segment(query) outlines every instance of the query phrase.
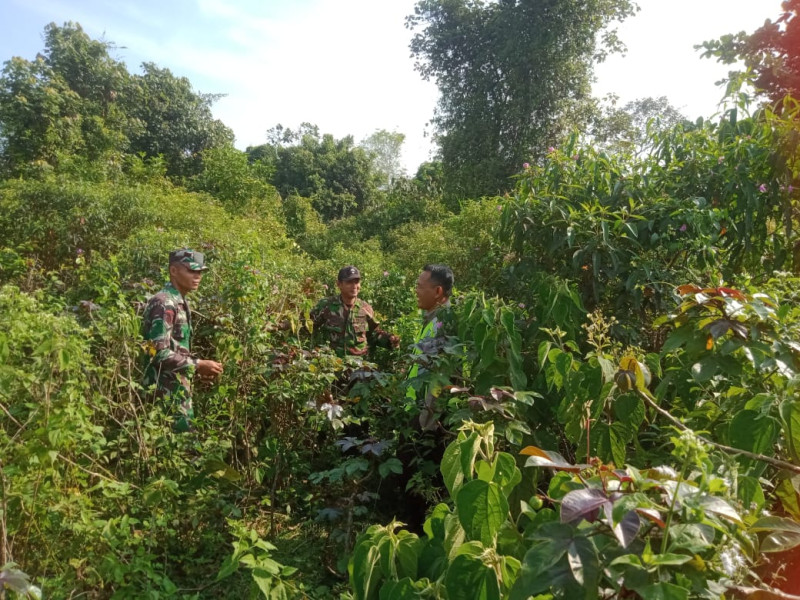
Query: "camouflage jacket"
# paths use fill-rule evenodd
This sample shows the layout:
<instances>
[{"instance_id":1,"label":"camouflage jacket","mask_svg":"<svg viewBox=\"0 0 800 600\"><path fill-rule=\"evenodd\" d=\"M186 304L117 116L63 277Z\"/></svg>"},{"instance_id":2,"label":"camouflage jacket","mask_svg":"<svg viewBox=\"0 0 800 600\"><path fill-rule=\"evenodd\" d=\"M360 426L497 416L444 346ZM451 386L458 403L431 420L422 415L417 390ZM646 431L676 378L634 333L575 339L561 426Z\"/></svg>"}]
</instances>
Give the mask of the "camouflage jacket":
<instances>
[{"instance_id":1,"label":"camouflage jacket","mask_svg":"<svg viewBox=\"0 0 800 600\"><path fill-rule=\"evenodd\" d=\"M173 399L180 407L181 414L188 419L192 417L191 394L191 383L198 360L190 355L190 342L192 330L189 306L186 300L171 283L167 283L164 288L150 299L144 311L142 334L145 340L148 359L143 384L147 387L155 385L157 394L161 397Z\"/></svg>"},{"instance_id":2,"label":"camouflage jacket","mask_svg":"<svg viewBox=\"0 0 800 600\"><path fill-rule=\"evenodd\" d=\"M313 337L314 343L329 343L332 349L340 356L365 356L368 351L368 343L389 347L390 343L390 334L380 328L375 318L373 308L366 302L357 298L352 308L348 310L340 296L334 296L322 299L311 312L310 316L313 323Z\"/></svg>"},{"instance_id":3,"label":"camouflage jacket","mask_svg":"<svg viewBox=\"0 0 800 600\"><path fill-rule=\"evenodd\" d=\"M452 337L457 336L457 322L449 299L446 303L424 314L420 329L416 335L412 353L415 357L424 358L433 357L440 354ZM406 390L406 401L413 403L421 402L421 411L419 417L420 426L424 430L431 430L436 428L439 416L436 405L436 398L438 397L437 386L432 389L428 384L424 384L418 393L413 385L409 385ZM429 370L419 363L428 364L428 361L421 361L415 358L415 362L411 367L407 376L409 381L426 376Z\"/></svg>"}]
</instances>

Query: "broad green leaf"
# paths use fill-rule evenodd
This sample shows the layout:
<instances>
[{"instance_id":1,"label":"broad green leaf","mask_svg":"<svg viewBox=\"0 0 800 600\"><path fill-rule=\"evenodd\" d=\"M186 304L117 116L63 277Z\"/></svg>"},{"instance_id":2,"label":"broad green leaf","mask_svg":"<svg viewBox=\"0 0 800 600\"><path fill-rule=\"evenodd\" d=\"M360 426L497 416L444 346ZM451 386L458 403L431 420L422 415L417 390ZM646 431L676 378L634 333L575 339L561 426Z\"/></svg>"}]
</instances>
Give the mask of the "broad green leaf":
<instances>
[{"instance_id":1,"label":"broad green leaf","mask_svg":"<svg viewBox=\"0 0 800 600\"><path fill-rule=\"evenodd\" d=\"M392 580L384 582L380 589L379 596L379 600L416 600L419 596L411 578L404 578L396 581Z\"/></svg>"},{"instance_id":2,"label":"broad green leaf","mask_svg":"<svg viewBox=\"0 0 800 600\"><path fill-rule=\"evenodd\" d=\"M800 496L793 485L792 480L788 478L784 478L776 485L775 494L780 500L784 510L797 520L800 520Z\"/></svg>"},{"instance_id":3,"label":"broad green leaf","mask_svg":"<svg viewBox=\"0 0 800 600\"><path fill-rule=\"evenodd\" d=\"M758 478L750 476L742 475L738 478L737 495L743 506L748 509L748 512L756 512L763 508L766 502L764 492Z\"/></svg>"},{"instance_id":4,"label":"broad green leaf","mask_svg":"<svg viewBox=\"0 0 800 600\"><path fill-rule=\"evenodd\" d=\"M779 426L776 420L770 417L762 416L758 412L747 410L742 410L735 415L729 424L729 433L731 445L738 448L761 454L772 453L772 447L778 435Z\"/></svg>"},{"instance_id":5,"label":"broad green leaf","mask_svg":"<svg viewBox=\"0 0 800 600\"><path fill-rule=\"evenodd\" d=\"M472 540L479 540L487 547L492 547L500 527L507 517L509 508L507 499L497 483L474 480L463 485L456 498L456 504L459 520L468 538Z\"/></svg>"},{"instance_id":6,"label":"broad green leaf","mask_svg":"<svg viewBox=\"0 0 800 600\"><path fill-rule=\"evenodd\" d=\"M448 506L443 503L439 503L433 510L428 518L425 522L423 527L424 531L429 538L435 538L443 541L445 537L445 529L444 522L446 517L451 514Z\"/></svg>"},{"instance_id":7,"label":"broad green leaf","mask_svg":"<svg viewBox=\"0 0 800 600\"><path fill-rule=\"evenodd\" d=\"M588 538L582 537L576 537L569 545L567 549L567 559L576 582L586 590L586 598L597 598L599 571L599 560L594 546Z\"/></svg>"},{"instance_id":8,"label":"broad green leaf","mask_svg":"<svg viewBox=\"0 0 800 600\"><path fill-rule=\"evenodd\" d=\"M353 568L350 578L355 600L373 600L380 580L380 554L377 548L370 544L360 544L356 549L353 555L352 562Z\"/></svg>"},{"instance_id":9,"label":"broad green leaf","mask_svg":"<svg viewBox=\"0 0 800 600\"><path fill-rule=\"evenodd\" d=\"M470 436L463 440L450 443L445 450L440 467L445 484L451 497L455 497L463 482L472 478L472 467L479 448L480 440L477 432L473 432Z\"/></svg>"},{"instance_id":10,"label":"broad green leaf","mask_svg":"<svg viewBox=\"0 0 800 600\"><path fill-rule=\"evenodd\" d=\"M511 492L522 479L521 471L517 466L513 456L504 452L499 452L496 457L494 463L495 467L492 480L500 486L504 495L508 496Z\"/></svg>"},{"instance_id":11,"label":"broad green leaf","mask_svg":"<svg viewBox=\"0 0 800 600\"><path fill-rule=\"evenodd\" d=\"M760 548L761 552L783 552L791 549L800 546L800 533L794 532L780 531L768 534L761 543Z\"/></svg>"},{"instance_id":12,"label":"broad green leaf","mask_svg":"<svg viewBox=\"0 0 800 600\"><path fill-rule=\"evenodd\" d=\"M448 600L500 600L500 590L494 570L488 567L480 560L467 555L462 555L454 558L445 576L444 585L447 591Z\"/></svg>"},{"instance_id":13,"label":"broad green leaf","mask_svg":"<svg viewBox=\"0 0 800 600\"><path fill-rule=\"evenodd\" d=\"M652 555L646 564L657 566L674 565L680 565L690 561L694 557L685 555L670 553L665 553Z\"/></svg>"}]
</instances>

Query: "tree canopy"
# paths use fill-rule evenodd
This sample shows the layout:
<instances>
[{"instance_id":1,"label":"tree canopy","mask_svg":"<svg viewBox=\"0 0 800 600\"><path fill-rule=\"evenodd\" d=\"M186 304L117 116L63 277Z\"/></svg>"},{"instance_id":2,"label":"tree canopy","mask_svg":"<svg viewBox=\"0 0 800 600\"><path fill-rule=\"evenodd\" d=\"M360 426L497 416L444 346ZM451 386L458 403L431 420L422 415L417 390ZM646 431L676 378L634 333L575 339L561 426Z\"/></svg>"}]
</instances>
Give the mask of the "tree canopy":
<instances>
[{"instance_id":1,"label":"tree canopy","mask_svg":"<svg viewBox=\"0 0 800 600\"><path fill-rule=\"evenodd\" d=\"M704 49L703 57L716 57L718 61L728 65L742 60L747 70L751 71L755 87L773 102L779 102L786 96L800 97L800 0L785 0L782 4L782 13L774 21L769 19L760 27L750 34L743 31L735 34L727 34L716 40L707 41L698 47Z\"/></svg>"},{"instance_id":2,"label":"tree canopy","mask_svg":"<svg viewBox=\"0 0 800 600\"><path fill-rule=\"evenodd\" d=\"M355 145L353 137L349 136L337 139L331 134L320 134L318 126L303 122L297 131L278 125L269 130L267 144L246 149L251 160L261 160L271 165L270 169L274 172L272 182L284 198L293 194L311 199L314 207L324 219L330 220L363 210L372 201L381 181L381 175L374 169L372 155L363 148Z\"/></svg>"},{"instance_id":3,"label":"tree canopy","mask_svg":"<svg viewBox=\"0 0 800 600\"><path fill-rule=\"evenodd\" d=\"M421 0L407 19L407 27L416 32L410 46L418 70L426 80L435 80L441 94L433 121L444 170L446 194L450 197L471 197L494 194L511 188L509 177L520 170L522 163L541 156L567 131L586 123L593 66L610 52L620 51L623 47L609 25L633 14L636 6L629 0L554 0L546 2L531 0L506 0L499 2L476 0Z\"/></svg>"},{"instance_id":4,"label":"tree canopy","mask_svg":"<svg viewBox=\"0 0 800 600\"><path fill-rule=\"evenodd\" d=\"M91 39L78 24L69 22L61 26L51 23L45 29L45 49L33 60L15 57L6 62L0 77L0 169L7 174L19 173L32 167L66 168L78 161L87 169L118 168L123 153L141 153L149 157L164 155L168 174L190 174L199 168L199 155L204 149L233 144L233 132L213 116L209 108L219 96L196 93L187 79L174 76L169 70L145 62L143 75L130 74L124 64L111 56L114 44L104 41Z\"/></svg>"}]
</instances>

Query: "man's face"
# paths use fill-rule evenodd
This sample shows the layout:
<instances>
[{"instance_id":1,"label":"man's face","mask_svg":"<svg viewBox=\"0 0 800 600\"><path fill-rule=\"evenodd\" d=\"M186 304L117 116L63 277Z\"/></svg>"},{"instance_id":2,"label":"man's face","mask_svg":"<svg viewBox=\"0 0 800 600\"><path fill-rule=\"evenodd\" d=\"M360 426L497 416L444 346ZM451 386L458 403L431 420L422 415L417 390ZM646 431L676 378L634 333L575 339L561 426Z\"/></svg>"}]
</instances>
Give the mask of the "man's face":
<instances>
[{"instance_id":1,"label":"man's face","mask_svg":"<svg viewBox=\"0 0 800 600\"><path fill-rule=\"evenodd\" d=\"M360 290L360 279L355 278L347 281L337 281L337 285L343 300L347 303L353 302L357 297Z\"/></svg>"},{"instance_id":2,"label":"man's face","mask_svg":"<svg viewBox=\"0 0 800 600\"><path fill-rule=\"evenodd\" d=\"M173 284L183 296L184 295L198 288L203 276L204 271L194 271L184 264L181 263L171 264L169 269Z\"/></svg>"},{"instance_id":3,"label":"man's face","mask_svg":"<svg viewBox=\"0 0 800 600\"><path fill-rule=\"evenodd\" d=\"M431 281L431 274L427 271L423 271L418 277L415 290L417 297L417 303L419 308L426 311L431 310L441 303L442 295L442 287Z\"/></svg>"}]
</instances>

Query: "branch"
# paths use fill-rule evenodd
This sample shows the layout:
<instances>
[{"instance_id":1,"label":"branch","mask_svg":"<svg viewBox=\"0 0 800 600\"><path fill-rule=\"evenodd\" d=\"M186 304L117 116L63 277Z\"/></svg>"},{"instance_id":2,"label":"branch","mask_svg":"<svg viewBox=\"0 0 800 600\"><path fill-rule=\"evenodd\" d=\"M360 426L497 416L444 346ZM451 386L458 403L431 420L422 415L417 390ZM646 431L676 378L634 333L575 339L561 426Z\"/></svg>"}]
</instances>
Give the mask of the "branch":
<instances>
[{"instance_id":1,"label":"branch","mask_svg":"<svg viewBox=\"0 0 800 600\"><path fill-rule=\"evenodd\" d=\"M767 463L779 468L800 474L800 467L791 463L767 456L728 446L714 442L704 437L700 436L667 411L656 404L653 400L649 393L640 389L635 389L636 393L652 408L670 421L677 427L683 431L691 432L702 442L728 453L737 454L759 461Z\"/></svg>"},{"instance_id":2,"label":"branch","mask_svg":"<svg viewBox=\"0 0 800 600\"><path fill-rule=\"evenodd\" d=\"M728 585L728 589L743 595L746 597L753 596L759 599L768 600L774 599L781 600L800 600L800 596L789 594L782 591L771 588L759 588L734 585Z\"/></svg>"}]
</instances>

